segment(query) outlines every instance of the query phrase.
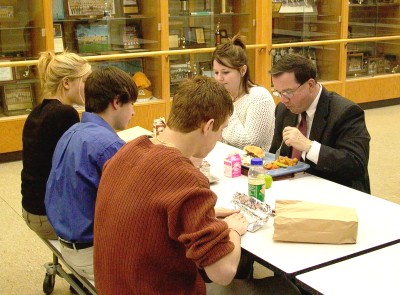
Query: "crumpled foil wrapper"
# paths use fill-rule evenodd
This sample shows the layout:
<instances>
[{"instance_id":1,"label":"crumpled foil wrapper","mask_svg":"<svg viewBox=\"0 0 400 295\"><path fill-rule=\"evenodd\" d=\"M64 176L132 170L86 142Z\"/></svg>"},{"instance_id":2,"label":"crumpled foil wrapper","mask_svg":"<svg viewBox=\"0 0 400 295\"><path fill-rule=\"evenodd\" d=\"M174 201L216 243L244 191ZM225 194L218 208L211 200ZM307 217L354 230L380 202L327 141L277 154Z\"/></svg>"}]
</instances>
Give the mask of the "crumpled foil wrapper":
<instances>
[{"instance_id":1,"label":"crumpled foil wrapper","mask_svg":"<svg viewBox=\"0 0 400 295\"><path fill-rule=\"evenodd\" d=\"M237 192L233 196L231 203L232 207L236 209L240 209L242 214L243 214L249 223L247 230L250 232L254 232L261 228L263 224L267 222L269 218L272 213L271 207L267 204L260 201L255 198L242 193Z\"/></svg>"}]
</instances>

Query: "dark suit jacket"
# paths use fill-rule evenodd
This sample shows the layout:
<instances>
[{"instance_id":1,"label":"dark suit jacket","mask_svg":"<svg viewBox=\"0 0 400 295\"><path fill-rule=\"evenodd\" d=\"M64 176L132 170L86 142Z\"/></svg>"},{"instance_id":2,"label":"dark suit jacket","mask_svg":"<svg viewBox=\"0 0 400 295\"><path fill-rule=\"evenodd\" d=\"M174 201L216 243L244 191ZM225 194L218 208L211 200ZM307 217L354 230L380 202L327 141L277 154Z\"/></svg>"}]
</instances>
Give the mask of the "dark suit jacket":
<instances>
[{"instance_id":1,"label":"dark suit jacket","mask_svg":"<svg viewBox=\"0 0 400 295\"><path fill-rule=\"evenodd\" d=\"M364 111L356 104L345 98L333 92L329 92L323 87L321 95L316 110L309 138L320 143L321 148L317 165L306 159L306 161L310 166L309 173L335 182L370 194L370 187L368 171L369 149L370 136L367 130L365 122ZM270 152L274 154L282 142L282 132L285 126L296 126L297 122L297 115L292 113L280 102L275 109L275 130ZM281 156L290 156L292 148L283 144L281 150Z\"/></svg>"}]
</instances>

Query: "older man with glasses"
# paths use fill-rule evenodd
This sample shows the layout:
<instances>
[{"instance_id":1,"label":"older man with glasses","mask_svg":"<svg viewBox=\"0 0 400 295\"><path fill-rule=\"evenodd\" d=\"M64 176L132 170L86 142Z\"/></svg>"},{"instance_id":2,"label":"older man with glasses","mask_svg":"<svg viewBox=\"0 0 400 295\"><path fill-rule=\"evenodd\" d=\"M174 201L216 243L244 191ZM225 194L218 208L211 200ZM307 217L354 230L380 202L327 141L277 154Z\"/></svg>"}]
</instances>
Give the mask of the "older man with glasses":
<instances>
[{"instance_id":1,"label":"older man with glasses","mask_svg":"<svg viewBox=\"0 0 400 295\"><path fill-rule=\"evenodd\" d=\"M274 153L283 142L280 155L298 158L310 164L309 173L370 194L370 187L368 171L369 149L370 136L367 130L365 122L364 111L356 104L336 93L327 91L316 79L316 66L312 61L300 55L291 54L283 56L270 70L274 87L273 95L280 98L281 102L277 105L275 113L275 130L270 152Z\"/></svg>"}]
</instances>

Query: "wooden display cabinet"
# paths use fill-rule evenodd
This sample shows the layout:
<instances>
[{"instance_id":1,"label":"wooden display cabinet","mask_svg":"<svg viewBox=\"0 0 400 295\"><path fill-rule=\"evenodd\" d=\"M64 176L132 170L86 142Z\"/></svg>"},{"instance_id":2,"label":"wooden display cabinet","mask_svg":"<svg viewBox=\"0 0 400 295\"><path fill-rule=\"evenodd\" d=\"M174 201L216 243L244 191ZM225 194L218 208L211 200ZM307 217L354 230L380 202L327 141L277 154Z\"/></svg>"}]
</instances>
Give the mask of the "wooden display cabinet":
<instances>
[{"instance_id":1,"label":"wooden display cabinet","mask_svg":"<svg viewBox=\"0 0 400 295\"><path fill-rule=\"evenodd\" d=\"M94 67L109 64L117 65L132 75L137 71L143 71L151 83L150 89L155 99L135 104L135 113L130 126L138 125L151 130L154 118L168 117L172 100L174 89L184 77L189 66L192 73L212 75L211 57L215 44L215 32L218 26L228 39L238 32L246 36L250 69L253 80L271 90L271 80L268 72L277 55L298 52L305 55L317 64L318 78L326 87L359 103L400 97L400 88L396 86L399 78L400 32L400 1L365 0L360 2L344 0L338 1L316 0L299 1L273 0L157 0L153 1L139 0L135 1L113 0L111 7L97 8L97 12L89 13L79 9L71 12L71 3L78 6L87 0L1 0L0 9L0 153L20 151L23 125L27 115L4 115L4 85L11 85L25 89L32 89L33 104L39 103L42 98L35 67L39 52L46 50L58 50L66 49L82 54ZM362 65L351 64L352 73L348 71L349 57L360 57L353 62L362 61ZM186 38L184 30L195 33L189 36L188 45L183 46L182 37ZM376 70L368 72L368 68L374 65ZM295 3L297 7L287 7L289 3ZM100 6L106 1L97 0Z\"/></svg>"},{"instance_id":2,"label":"wooden display cabinet","mask_svg":"<svg viewBox=\"0 0 400 295\"><path fill-rule=\"evenodd\" d=\"M37 58L39 52L46 50L46 32L49 17L46 18L44 11L49 3L44 0L2 0L0 6L0 70L4 76L5 72L11 73L11 79L5 80L0 78L0 153L11 152L21 150L22 129L25 121L26 115L35 104L41 100L38 94L38 81L34 71L31 67L22 66L22 67L17 66L18 63L31 60Z\"/></svg>"},{"instance_id":3,"label":"wooden display cabinet","mask_svg":"<svg viewBox=\"0 0 400 295\"><path fill-rule=\"evenodd\" d=\"M365 0L363 1L353 1L349 4L348 21L348 38L353 39L361 39L361 41L350 43L347 47L347 57L349 58L355 54L359 54L363 55L363 66L360 72L355 74L347 71L346 89L345 93L350 99L361 102L367 102L392 98L399 97L398 88L395 81L398 80L398 70L400 62L400 39L390 39L391 37L400 35L400 3L396 0L387 1L373 0ZM370 42L362 42L362 38L370 38Z\"/></svg>"},{"instance_id":4,"label":"wooden display cabinet","mask_svg":"<svg viewBox=\"0 0 400 295\"><path fill-rule=\"evenodd\" d=\"M211 76L211 70L210 66L205 66L211 62L211 54L216 44L216 31L222 32L221 40L227 41L231 37L238 33L246 37L247 44L255 44L254 18L255 1L251 0L224 0L214 1L210 0L198 1L190 1L168 0L168 16L169 40L173 40L169 47L172 50L186 50L189 54L173 55L169 57L171 79L170 84L170 95L173 96L175 89L182 79L188 78L194 75L203 73L208 76ZM213 49L206 53L199 53L192 50L197 48L208 48ZM250 69L254 71L254 56L250 59Z\"/></svg>"},{"instance_id":5,"label":"wooden display cabinet","mask_svg":"<svg viewBox=\"0 0 400 295\"><path fill-rule=\"evenodd\" d=\"M341 1L301 1L297 3L292 3L289 1L281 1L279 8L273 13L272 24L272 44L293 43L310 42L339 39L341 34L339 19L341 19ZM337 67L337 63L340 53L340 47L334 44L330 45L312 44L301 47L277 48L272 51L272 63L280 59L282 55L287 54L292 52L301 54L312 60L316 64L318 72L318 80L323 81L339 80L339 67Z\"/></svg>"}]
</instances>

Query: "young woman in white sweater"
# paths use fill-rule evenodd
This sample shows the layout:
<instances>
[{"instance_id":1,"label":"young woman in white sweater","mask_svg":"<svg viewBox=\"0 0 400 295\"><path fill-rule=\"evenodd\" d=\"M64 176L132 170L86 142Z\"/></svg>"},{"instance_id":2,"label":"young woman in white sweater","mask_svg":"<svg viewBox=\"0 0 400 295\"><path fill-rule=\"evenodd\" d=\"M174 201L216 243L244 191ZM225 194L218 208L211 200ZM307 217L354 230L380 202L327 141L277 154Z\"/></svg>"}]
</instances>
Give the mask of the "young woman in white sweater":
<instances>
[{"instance_id":1,"label":"young woman in white sweater","mask_svg":"<svg viewBox=\"0 0 400 295\"><path fill-rule=\"evenodd\" d=\"M243 36L236 35L227 42L217 46L213 54L212 58L214 77L218 82L224 85L231 95L234 105L234 112L229 121L229 125L223 130L223 142L241 149L247 145L255 145L260 147L264 150L268 151L271 145L274 129L274 117L275 103L270 93L264 87L258 86L251 81L246 52L246 47L243 41Z\"/></svg>"}]
</instances>

